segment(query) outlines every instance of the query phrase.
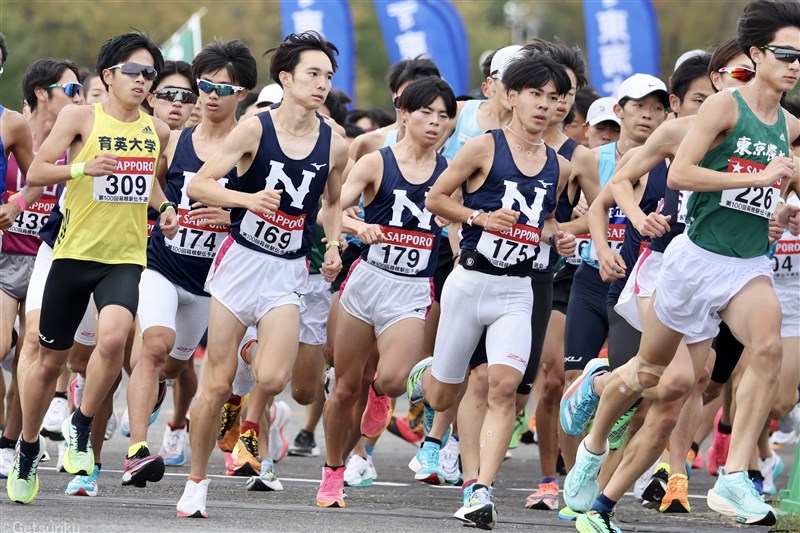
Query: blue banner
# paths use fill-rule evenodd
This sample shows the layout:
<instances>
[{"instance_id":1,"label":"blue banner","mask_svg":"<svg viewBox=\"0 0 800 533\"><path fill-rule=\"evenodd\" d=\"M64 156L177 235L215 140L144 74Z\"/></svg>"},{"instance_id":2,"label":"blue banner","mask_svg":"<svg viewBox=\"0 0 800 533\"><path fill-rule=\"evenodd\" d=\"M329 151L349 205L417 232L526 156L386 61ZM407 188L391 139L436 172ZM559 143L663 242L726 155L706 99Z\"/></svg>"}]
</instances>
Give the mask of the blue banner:
<instances>
[{"instance_id":1,"label":"blue banner","mask_svg":"<svg viewBox=\"0 0 800 533\"><path fill-rule=\"evenodd\" d=\"M618 86L625 79L635 73L645 73L658 77L660 73L659 62L660 49L657 16L651 0L583 0L586 35L586 48L589 61L591 83L602 96L616 96Z\"/></svg>"},{"instance_id":2,"label":"blue banner","mask_svg":"<svg viewBox=\"0 0 800 533\"><path fill-rule=\"evenodd\" d=\"M437 65L443 78L449 83L457 96L465 94L469 91L469 54L468 41L461 16L449 1L441 0L373 0L389 58L390 63L395 63L403 59L411 59L421 55L430 57Z\"/></svg>"},{"instance_id":3,"label":"blue banner","mask_svg":"<svg viewBox=\"0 0 800 533\"><path fill-rule=\"evenodd\" d=\"M333 87L341 90L348 94L355 104L355 54L354 33L349 3L345 0L281 0L281 10L282 32L284 37L289 34L312 30L318 32L338 48L339 53L337 57L338 69L332 81Z\"/></svg>"}]
</instances>

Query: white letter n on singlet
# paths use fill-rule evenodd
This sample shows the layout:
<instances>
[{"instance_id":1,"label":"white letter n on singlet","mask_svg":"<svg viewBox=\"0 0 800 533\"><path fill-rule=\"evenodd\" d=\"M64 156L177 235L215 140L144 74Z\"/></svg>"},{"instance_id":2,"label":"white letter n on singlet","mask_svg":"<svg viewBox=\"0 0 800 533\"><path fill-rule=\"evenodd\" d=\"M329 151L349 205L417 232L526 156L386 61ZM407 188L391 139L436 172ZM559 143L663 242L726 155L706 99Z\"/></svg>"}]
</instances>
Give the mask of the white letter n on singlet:
<instances>
[{"instance_id":1,"label":"white letter n on singlet","mask_svg":"<svg viewBox=\"0 0 800 533\"><path fill-rule=\"evenodd\" d=\"M518 210L527 217L530 225L538 225L542 210L542 206L546 193L546 189L537 187L535 190L535 195L533 199L533 203L529 205L524 195L518 189L518 183L504 179L505 191L502 201L502 208L513 210L516 202L518 205ZM544 184L546 186L551 184Z\"/></svg>"},{"instance_id":2,"label":"white letter n on singlet","mask_svg":"<svg viewBox=\"0 0 800 533\"><path fill-rule=\"evenodd\" d=\"M306 170L302 170L302 181L299 187L295 188L291 178L284 173L284 163L274 161L270 161L270 173L266 180L265 189L276 189L279 182L283 183L285 193L289 194L292 199L291 205L296 208L301 209L304 207L304 200L309 192L312 179L315 177L316 173L312 171Z\"/></svg>"},{"instance_id":3,"label":"white letter n on singlet","mask_svg":"<svg viewBox=\"0 0 800 533\"><path fill-rule=\"evenodd\" d=\"M432 214L426 209L420 210L418 206L407 198L407 192L404 190L394 190L395 200L392 209L392 217L389 223L390 225L398 227L402 226L402 216L404 209L408 209L419 222L418 226L422 229L429 230L431 229Z\"/></svg>"}]
</instances>

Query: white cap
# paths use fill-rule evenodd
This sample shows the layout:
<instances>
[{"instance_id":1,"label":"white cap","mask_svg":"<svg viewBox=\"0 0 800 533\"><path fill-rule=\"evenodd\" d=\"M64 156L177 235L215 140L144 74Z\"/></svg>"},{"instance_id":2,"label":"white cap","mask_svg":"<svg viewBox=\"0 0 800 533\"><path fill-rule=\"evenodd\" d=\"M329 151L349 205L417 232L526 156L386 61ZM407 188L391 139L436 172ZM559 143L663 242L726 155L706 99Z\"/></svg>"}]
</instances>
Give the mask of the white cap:
<instances>
[{"instance_id":1,"label":"white cap","mask_svg":"<svg viewBox=\"0 0 800 533\"><path fill-rule=\"evenodd\" d=\"M598 124L605 121L612 121L619 125L620 124L620 120L614 112L614 106L618 101L613 97L604 97L596 100L591 104L587 112L587 118L586 122L591 126Z\"/></svg>"},{"instance_id":2,"label":"white cap","mask_svg":"<svg viewBox=\"0 0 800 533\"><path fill-rule=\"evenodd\" d=\"M637 73L623 81L619 87L616 99L618 102L625 98L638 100L647 96L653 94L659 98L665 107L669 107L669 94L663 81L653 76L647 74Z\"/></svg>"},{"instance_id":3,"label":"white cap","mask_svg":"<svg viewBox=\"0 0 800 533\"><path fill-rule=\"evenodd\" d=\"M258 108L263 104L270 105L282 101L283 91L280 85L274 83L266 86L260 91L258 98L255 104Z\"/></svg>"},{"instance_id":4,"label":"white cap","mask_svg":"<svg viewBox=\"0 0 800 533\"><path fill-rule=\"evenodd\" d=\"M680 65L687 60L693 57L701 56L707 54L706 50L698 49L694 49L683 53L676 61L673 71L677 70Z\"/></svg>"},{"instance_id":5,"label":"white cap","mask_svg":"<svg viewBox=\"0 0 800 533\"><path fill-rule=\"evenodd\" d=\"M495 76L502 77L503 71L512 58L513 59L522 48L522 46L516 45L511 45L498 49L493 56L490 67L490 75Z\"/></svg>"}]
</instances>

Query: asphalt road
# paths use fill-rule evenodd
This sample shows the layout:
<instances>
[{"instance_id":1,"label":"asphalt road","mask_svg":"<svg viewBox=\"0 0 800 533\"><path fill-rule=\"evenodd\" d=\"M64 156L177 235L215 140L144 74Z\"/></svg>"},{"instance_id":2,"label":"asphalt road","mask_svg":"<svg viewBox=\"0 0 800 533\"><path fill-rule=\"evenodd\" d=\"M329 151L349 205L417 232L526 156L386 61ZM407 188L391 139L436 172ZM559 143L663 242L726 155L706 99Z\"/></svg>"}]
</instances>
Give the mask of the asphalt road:
<instances>
[{"instance_id":1,"label":"asphalt road","mask_svg":"<svg viewBox=\"0 0 800 533\"><path fill-rule=\"evenodd\" d=\"M164 479L143 489L121 486L122 466L128 442L117 433L105 446L98 496L94 498L67 496L63 492L72 476L55 471L56 444L48 441L48 449L54 460L39 467L41 488L38 499L26 506L12 503L4 495L0 500L0 533L46 533L170 531L339 531L358 532L391 531L463 531L462 524L451 516L460 506L461 493L459 488L429 486L415 481L406 465L416 449L388 432L378 444L374 458L379 477L373 486L366 488L348 488L347 509L318 509L314 502L324 458L287 457L276 466L284 487L283 492L247 492L244 478L225 477L222 453L216 450L211 458L208 508L210 520L176 519L174 506L181 495L189 465L169 469ZM573 523L556 520L556 512L532 511L524 509L525 497L532 491L539 476L537 445L521 445L502 466L493 495L499 514L498 531L554 532L575 531ZM705 495L715 480L704 471L695 471L690 482L690 501L694 511L688 515L664 515L645 509L630 496L619 505L615 522L625 531L672 533L729 531L738 528L732 520L716 514L706 506ZM171 406L171 392L159 419L150 430L151 449L158 449ZM301 425L303 409L286 396L293 410L285 435L291 441ZM795 450L793 446L780 452L786 463L786 472L778 481L779 489L786 486ZM124 393L115 406L118 415L124 411ZM317 432L317 443L324 447L321 426ZM403 413L407 403L398 400L397 412ZM746 531L767 531L765 527L750 527Z\"/></svg>"}]
</instances>

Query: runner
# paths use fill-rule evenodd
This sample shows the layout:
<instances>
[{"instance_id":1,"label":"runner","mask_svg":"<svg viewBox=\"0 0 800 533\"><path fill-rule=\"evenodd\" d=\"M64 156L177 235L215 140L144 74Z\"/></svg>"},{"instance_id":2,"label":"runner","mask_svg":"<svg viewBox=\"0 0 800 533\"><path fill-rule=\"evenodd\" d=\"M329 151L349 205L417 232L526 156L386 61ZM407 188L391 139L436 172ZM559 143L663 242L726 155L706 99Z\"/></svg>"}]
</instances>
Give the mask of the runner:
<instances>
[{"instance_id":1,"label":"runner","mask_svg":"<svg viewBox=\"0 0 800 533\"><path fill-rule=\"evenodd\" d=\"M191 65L183 61L166 60L163 70L153 84L152 90L146 97L146 107L156 117L162 120L173 130L181 130L192 112L194 105L198 99L197 94L196 77L192 75Z\"/></svg>"},{"instance_id":2,"label":"runner","mask_svg":"<svg viewBox=\"0 0 800 533\"><path fill-rule=\"evenodd\" d=\"M93 291L99 315L97 353L90 361L86 387L81 405L64 425L65 440L69 443L63 464L69 473L88 475L94 470L94 458L89 440L91 423L96 409L111 389L121 369L126 335L133 320L138 298L138 281L146 261L146 236L143 231L148 203L162 207L162 225L170 236L177 229L177 219L154 177L161 157L160 147L168 138L168 127L139 111L139 107L163 62L160 49L143 34L131 33L106 40L98 55L98 67L109 90L107 103L90 106L65 107L33 163L27 177L31 185L42 186L69 181L62 226L54 250L54 259L45 289L40 324L40 357L29 370L22 391L23 431L8 483L9 498L20 503L31 503L38 491L37 469L42 439L36 440L40 423L65 362L84 309ZM68 168L56 166L56 162L68 148L73 163Z\"/></svg>"},{"instance_id":3,"label":"runner","mask_svg":"<svg viewBox=\"0 0 800 533\"><path fill-rule=\"evenodd\" d=\"M794 162L787 157L790 142L800 135L800 122L779 107L781 94L794 88L800 68L800 51L792 47L800 41L800 4L755 1L746 6L737 31L740 46L756 65L755 81L742 88L713 95L701 106L695 123L678 150L669 177L669 185L695 191L689 201L687 219L690 224L688 233L673 240L665 253L661 275L656 282L657 299L645 319L639 354L611 375L589 434L580 447L573 475L567 479L565 489L577 506L593 510L579 519L578 527L590 522L609 531L615 501L601 494L597 499L596 473L605 454L607 437L614 423L644 391L659 384L684 334L701 340L715 336L720 319L724 319L736 337L742 339L750 354L750 362L736 395L750 406L748 416L735 418L729 458L708 498L709 507L745 523L775 524L774 509L759 498L745 471L778 388L774 386L780 370L780 306L771 285L771 265L766 256L769 219L776 208L780 179L790 180L795 172ZM796 207L789 206L779 211L779 225L800 233L800 216ZM793 190L800 190L799 180L791 180ZM674 383L666 376L662 387ZM580 488L571 482L580 478ZM756 172L742 172L747 166Z\"/></svg>"},{"instance_id":4,"label":"runner","mask_svg":"<svg viewBox=\"0 0 800 533\"><path fill-rule=\"evenodd\" d=\"M340 194L341 173L347 162L347 146L316 114L331 87L331 79L336 69L336 47L314 32L289 35L273 52L269 73L285 90L280 108L244 120L228 136L220 149L190 182L187 195L208 205L233 206L231 233L218 252L206 283L211 297L207 353L208 371L201 395L193 406L191 430L192 464L184 493L177 505L178 517L206 517L207 463L213 447L216 425L215 420L230 392L237 361L232 357L248 325L258 325L259 350L253 365L257 382L269 394L279 394L288 382L298 351L300 294L306 291L308 272L305 262L314 231L313 219L321 198L332 214L322 220L328 243L321 273L331 281L341 267L338 239L341 233ZM237 166L237 176L227 189L215 181Z\"/></svg>"},{"instance_id":5,"label":"runner","mask_svg":"<svg viewBox=\"0 0 800 533\"><path fill-rule=\"evenodd\" d=\"M456 115L456 99L449 86L437 76L415 80L405 88L397 103L400 118L406 125L404 138L396 145L364 157L351 171L343 189L342 201L346 205L356 201L363 193L365 221L345 217L344 230L358 235L365 244L360 258L351 269L340 301L342 313L338 318L335 359L337 372L333 393L326 403L324 414L327 459L316 503L321 507L343 507L344 459L349 432L356 422L355 407L366 378L364 371L373 343L377 343L379 357L376 376L369 388L369 399L360 423L361 433L368 437L377 437L388 425L391 414L391 399L405 392L405 381L397 378L408 373L421 355L425 318L432 301L431 278L435 268L441 230L424 206L426 194L446 166L446 160L434 151L449 121Z\"/></svg>"}]
</instances>

